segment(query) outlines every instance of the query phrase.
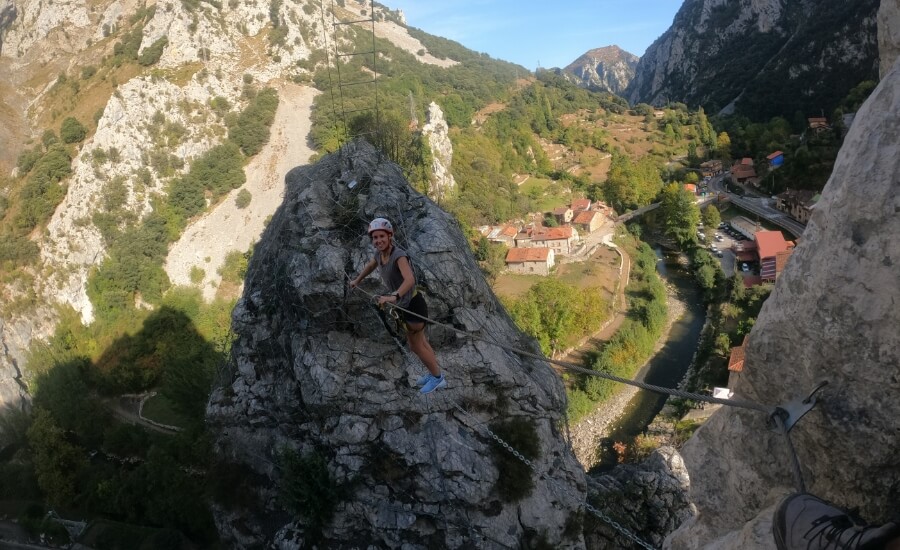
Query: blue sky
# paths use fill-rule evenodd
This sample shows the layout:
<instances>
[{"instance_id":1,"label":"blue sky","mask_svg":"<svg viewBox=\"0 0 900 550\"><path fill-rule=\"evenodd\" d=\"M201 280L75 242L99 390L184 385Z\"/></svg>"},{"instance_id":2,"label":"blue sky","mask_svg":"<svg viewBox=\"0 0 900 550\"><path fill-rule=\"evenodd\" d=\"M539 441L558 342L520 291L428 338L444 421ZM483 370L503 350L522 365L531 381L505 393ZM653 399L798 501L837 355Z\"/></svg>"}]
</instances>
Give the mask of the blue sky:
<instances>
[{"instance_id":1,"label":"blue sky","mask_svg":"<svg viewBox=\"0 0 900 550\"><path fill-rule=\"evenodd\" d=\"M420 28L426 32L454 40L473 50L487 53L493 57L517 63L533 71L539 65L546 68L566 66L589 49L615 44L639 57L670 25L683 0L401 0L379 0L392 9L402 9L409 25Z\"/></svg>"}]
</instances>

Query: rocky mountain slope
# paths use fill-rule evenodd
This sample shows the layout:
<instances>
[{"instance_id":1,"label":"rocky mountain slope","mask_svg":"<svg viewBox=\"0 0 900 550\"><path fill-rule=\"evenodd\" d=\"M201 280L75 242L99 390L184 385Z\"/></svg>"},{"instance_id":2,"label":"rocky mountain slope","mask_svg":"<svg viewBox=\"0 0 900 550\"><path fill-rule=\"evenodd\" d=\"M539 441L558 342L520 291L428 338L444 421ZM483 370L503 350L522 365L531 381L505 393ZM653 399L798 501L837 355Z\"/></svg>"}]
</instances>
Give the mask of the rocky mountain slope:
<instances>
[{"instance_id":1,"label":"rocky mountain slope","mask_svg":"<svg viewBox=\"0 0 900 550\"><path fill-rule=\"evenodd\" d=\"M753 328L736 397L773 405L804 398L821 382L829 382L817 395L817 406L797 423L791 434L808 491L848 509L858 509L860 516L875 524L896 519L900 481L898 423L900 407L894 397L900 389L900 308L900 280L896 267L900 246L894 237L900 230L900 202L896 174L900 167L896 135L900 132L900 62L897 58L900 15L895 6L879 11L879 36L886 37L881 59L892 61L892 67L858 113L839 154L835 168L801 240ZM690 493L698 514L670 538L668 548L772 548L771 525L773 511L780 497L797 489L791 473L791 456L783 437L767 429L765 415L744 409L722 408L686 444L682 454L691 478Z\"/></svg>"},{"instance_id":2,"label":"rocky mountain slope","mask_svg":"<svg viewBox=\"0 0 900 550\"><path fill-rule=\"evenodd\" d=\"M613 45L589 50L563 69L562 74L572 81L596 91L606 91L622 96L634 77L639 58L636 56Z\"/></svg>"},{"instance_id":3,"label":"rocky mountain slope","mask_svg":"<svg viewBox=\"0 0 900 550\"><path fill-rule=\"evenodd\" d=\"M26 237L40 247L38 263L26 270L27 288L4 284L0 293L8 303L33 292L41 304L72 306L86 323L95 318L94 305L88 295L88 277L107 257L109 244L96 220L105 213L114 184L123 186L121 210L119 229L146 218L173 182L189 172L193 162L223 142L230 131L227 122L249 104L246 88L274 87L282 97L272 139L245 169L246 184L207 206L211 210L190 220L177 242L172 244L165 269L172 284L200 285L207 300L215 294L225 256L232 251L245 252L257 238L282 197L284 172L309 158L308 136L314 89L308 85L315 70L325 65L325 44L335 37L323 33L322 13L317 2L226 3L184 2L145 5L132 0L95 2L76 0L48 4L32 0L1 0L0 5L0 73L9 76L0 82L0 141L0 169L9 174L21 152L38 142L47 130L58 134L61 120L71 115L89 128L87 138L75 148L71 175L62 183L66 194L43 229ZM0 329L0 406L19 394L18 372L32 335L46 335L53 330L53 311L30 307L5 321ZM433 56L403 25L402 15L379 6L376 10L376 34L411 54L422 64L450 68L458 62ZM369 4L348 0L335 16L347 20L364 18ZM453 156L448 139L433 138L444 158ZM235 197L242 191L253 197L246 207L235 208ZM156 60L136 62L156 45L162 45ZM336 47L347 48L351 36L344 32ZM123 62L123 50L133 47L134 60ZM191 273L203 274L195 282Z\"/></svg>"},{"instance_id":4,"label":"rocky mountain slope","mask_svg":"<svg viewBox=\"0 0 900 550\"><path fill-rule=\"evenodd\" d=\"M234 372L212 397L208 410L221 455L254 473L245 478L257 504L236 510L220 509L217 521L225 538L237 547L312 539L311 509L294 516L283 511L284 491L292 482L282 460L285 453L322 458L336 501L321 529L321 544L330 548L355 546L469 548L489 541L510 547L541 540L557 548L583 548L577 516L585 495L584 473L560 434L565 395L560 378L544 363L513 355L489 344L462 338L441 326L431 329L431 340L450 386L424 398L414 385L424 368L390 333L369 296L382 290L374 276L357 291L347 291L348 273L355 276L374 253L364 232L367 219L389 215L397 229L396 238L409 252L427 296L430 314L437 320L492 340L532 349L533 342L519 332L485 282L456 222L427 198L410 189L397 166L383 161L371 145L359 142L312 165L290 171L285 200L265 232L248 271L244 294L234 311ZM488 429L522 445L540 478L495 443Z\"/></svg>"},{"instance_id":5,"label":"rocky mountain slope","mask_svg":"<svg viewBox=\"0 0 900 550\"><path fill-rule=\"evenodd\" d=\"M643 102L658 105L673 101L702 106L709 112L739 112L764 120L776 115L791 117L797 110L811 117L823 111L828 115L853 86L862 81L876 79L878 61L875 17L879 0L842 1L797 0L789 2L782 0L686 0L676 15L672 26L650 46L639 62L626 96L632 103Z\"/></svg>"}]
</instances>

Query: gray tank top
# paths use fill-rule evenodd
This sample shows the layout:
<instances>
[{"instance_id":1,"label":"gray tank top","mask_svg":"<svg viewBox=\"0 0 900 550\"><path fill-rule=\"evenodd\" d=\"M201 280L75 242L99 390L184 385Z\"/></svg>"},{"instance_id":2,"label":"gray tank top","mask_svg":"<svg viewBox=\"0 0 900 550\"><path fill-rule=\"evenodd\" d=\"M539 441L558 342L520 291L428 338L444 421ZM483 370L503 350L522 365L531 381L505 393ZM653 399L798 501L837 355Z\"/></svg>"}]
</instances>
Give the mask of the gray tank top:
<instances>
[{"instance_id":1,"label":"gray tank top","mask_svg":"<svg viewBox=\"0 0 900 550\"><path fill-rule=\"evenodd\" d=\"M389 260L383 264L381 262L381 252L376 252L375 259L378 266L381 278L384 284L391 292L395 292L402 284L404 279L402 273L397 264L398 258L405 257L410 261L406 251L394 244ZM413 287L406 293L400 296L397 305L404 308L408 306L412 298L416 285L415 276L413 273Z\"/></svg>"}]
</instances>

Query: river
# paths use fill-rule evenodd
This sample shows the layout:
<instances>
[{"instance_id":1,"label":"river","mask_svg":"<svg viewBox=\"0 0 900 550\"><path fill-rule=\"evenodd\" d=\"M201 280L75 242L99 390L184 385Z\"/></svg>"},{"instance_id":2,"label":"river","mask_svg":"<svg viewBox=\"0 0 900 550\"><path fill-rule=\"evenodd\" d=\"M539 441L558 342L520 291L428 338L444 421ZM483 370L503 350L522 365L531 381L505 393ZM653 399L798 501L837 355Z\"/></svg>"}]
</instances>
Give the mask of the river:
<instances>
[{"instance_id":1,"label":"river","mask_svg":"<svg viewBox=\"0 0 900 550\"><path fill-rule=\"evenodd\" d=\"M657 263L657 269L667 286L677 294L678 300L684 304L683 315L674 321L665 342L642 370L644 374L642 380L648 383L665 387L676 387L685 375L695 353L705 318L705 308L700 291L689 272L679 263L677 254L663 251L658 247L654 250L660 259ZM615 454L612 448L614 442L632 443L636 437L642 433L662 409L667 396L640 389L629 401L623 412L607 431L607 436L600 440L598 452L600 463L594 468L601 471L615 466Z\"/></svg>"}]
</instances>

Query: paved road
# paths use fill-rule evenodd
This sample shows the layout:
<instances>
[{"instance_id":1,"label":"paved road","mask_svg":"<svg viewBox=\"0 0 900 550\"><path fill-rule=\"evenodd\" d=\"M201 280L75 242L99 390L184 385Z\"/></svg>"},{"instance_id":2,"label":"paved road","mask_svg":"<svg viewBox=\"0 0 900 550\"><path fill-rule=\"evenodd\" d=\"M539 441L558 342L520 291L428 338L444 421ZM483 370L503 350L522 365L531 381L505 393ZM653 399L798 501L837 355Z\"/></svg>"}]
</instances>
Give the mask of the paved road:
<instances>
[{"instance_id":1,"label":"paved road","mask_svg":"<svg viewBox=\"0 0 900 550\"><path fill-rule=\"evenodd\" d=\"M805 225L798 222L785 213L780 211L773 207L771 198L765 197L745 197L732 193L726 192L723 182L724 175L720 175L713 178L710 183L710 187L714 192L725 194L732 203L759 216L791 233L795 237L800 237L805 229Z\"/></svg>"}]
</instances>

